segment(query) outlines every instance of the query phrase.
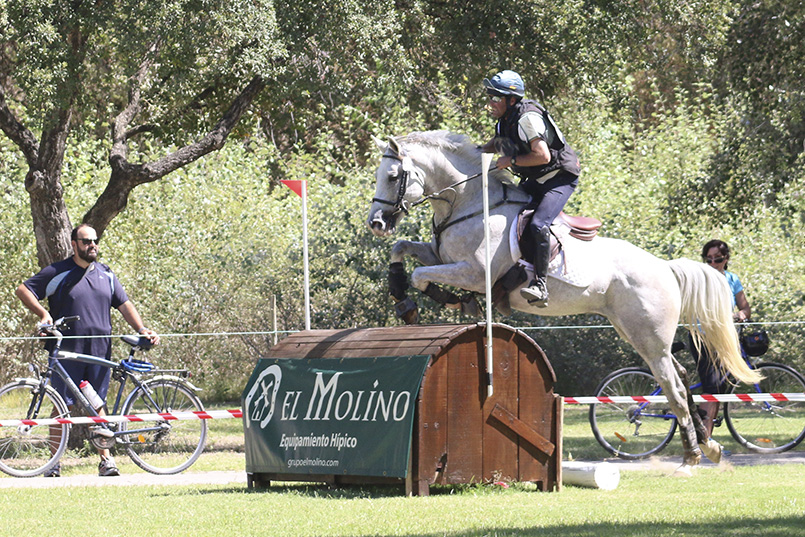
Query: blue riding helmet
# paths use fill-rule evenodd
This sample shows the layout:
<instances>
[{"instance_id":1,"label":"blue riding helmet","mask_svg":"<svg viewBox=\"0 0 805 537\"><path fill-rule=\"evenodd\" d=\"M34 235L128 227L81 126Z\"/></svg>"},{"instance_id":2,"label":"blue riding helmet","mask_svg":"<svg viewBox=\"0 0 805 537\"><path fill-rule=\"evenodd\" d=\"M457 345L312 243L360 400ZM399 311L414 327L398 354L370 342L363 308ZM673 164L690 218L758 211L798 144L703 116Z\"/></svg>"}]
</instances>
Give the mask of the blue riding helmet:
<instances>
[{"instance_id":1,"label":"blue riding helmet","mask_svg":"<svg viewBox=\"0 0 805 537\"><path fill-rule=\"evenodd\" d=\"M493 76L492 79L484 79L483 84L489 94L514 96L522 98L525 90L523 80L519 74L510 70L504 70Z\"/></svg>"}]
</instances>

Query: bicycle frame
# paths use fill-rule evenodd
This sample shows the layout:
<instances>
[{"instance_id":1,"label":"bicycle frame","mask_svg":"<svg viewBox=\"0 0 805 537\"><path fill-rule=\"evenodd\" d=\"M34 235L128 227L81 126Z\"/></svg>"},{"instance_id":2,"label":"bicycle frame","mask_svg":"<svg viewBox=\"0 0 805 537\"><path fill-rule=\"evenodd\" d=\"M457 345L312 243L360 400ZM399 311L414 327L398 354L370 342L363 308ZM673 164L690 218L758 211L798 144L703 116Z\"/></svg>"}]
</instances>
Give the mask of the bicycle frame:
<instances>
[{"instance_id":1,"label":"bicycle frame","mask_svg":"<svg viewBox=\"0 0 805 537\"><path fill-rule=\"evenodd\" d=\"M124 367L115 362L91 355L60 350L58 344L49 357L48 371L40 377L40 383L42 387L39 397L34 398L29 414L33 411L38 413L44 393L44 389L50 381L52 373L56 373L65 383L68 389L72 393L76 400L89 416L97 417L101 416L93 407L80 389L71 378L61 363L63 359L72 360L108 368L114 373L120 373L114 378L119 384L112 413L116 415L121 407L122 398L128 379L132 380L135 389L144 387L144 383ZM121 436L130 436L134 434L158 431L165 429L165 425L156 425L135 429L128 429L124 431L114 431L107 429L118 442ZM147 390L142 389L149 401L155 408L159 406ZM155 373L175 372L176 370L155 370ZM128 357L133 357L134 352L133 348Z\"/></svg>"},{"instance_id":2,"label":"bicycle frame","mask_svg":"<svg viewBox=\"0 0 805 537\"><path fill-rule=\"evenodd\" d=\"M672 413L657 414L651 413L645 413L641 411L648 406L648 403L640 403L637 408L637 412L634 413L635 416L644 416L661 418L668 419L676 419L676 415ZM659 387L647 395L654 396L661 395L662 391L661 387L657 386ZM690 386L690 390L694 390L702 386L702 382L698 382ZM756 390L759 390L759 386L755 384Z\"/></svg>"},{"instance_id":3,"label":"bicycle frame","mask_svg":"<svg viewBox=\"0 0 805 537\"><path fill-rule=\"evenodd\" d=\"M167 475L183 471L195 462L203 451L208 427L204 420L173 421L170 412L204 411L203 405L195 393L200 390L188 381L189 371L182 369L156 369L153 364L135 358L136 352L151 349L150 339L137 336L121 336L122 340L131 347L127 358L117 362L96 356L61 350L62 334L58 328L79 319L75 316L62 318L53 323L36 327L38 336L53 335L55 340L46 368L31 363L31 378L17 378L0 388L0 411L6 416L34 421L9 430L3 428L0 470L15 477L34 477L55 468L67 448L72 421L59 419L69 417L73 408L83 408L91 419L88 441L98 449L111 449L115 444L123 446L134 464L151 473ZM105 403L96 409L98 401L91 403L68 373L66 359L110 370L111 377L119 385L113 406ZM64 381L64 393L73 395L73 405L68 406L64 398L50 384L57 377ZM98 417L106 407L115 415L126 414L129 419L110 421ZM56 418L57 425L36 424L35 419L49 417ZM157 418L139 419L131 415L156 414Z\"/></svg>"},{"instance_id":4,"label":"bicycle frame","mask_svg":"<svg viewBox=\"0 0 805 537\"><path fill-rule=\"evenodd\" d=\"M632 416L644 416L668 419L676 419L676 415L672 413L662 414L643 413L642 410L646 408L649 405L646 403L642 403L637 407L637 411ZM751 369L755 369L756 367L751 361L741 345L740 349L743 358ZM660 386L648 395L653 396L662 394L662 390ZM697 382L689 387L690 390L694 390L702 386L702 382ZM760 402L767 411L772 408L771 404L768 402ZM756 393L762 393L759 384L753 384Z\"/></svg>"}]
</instances>

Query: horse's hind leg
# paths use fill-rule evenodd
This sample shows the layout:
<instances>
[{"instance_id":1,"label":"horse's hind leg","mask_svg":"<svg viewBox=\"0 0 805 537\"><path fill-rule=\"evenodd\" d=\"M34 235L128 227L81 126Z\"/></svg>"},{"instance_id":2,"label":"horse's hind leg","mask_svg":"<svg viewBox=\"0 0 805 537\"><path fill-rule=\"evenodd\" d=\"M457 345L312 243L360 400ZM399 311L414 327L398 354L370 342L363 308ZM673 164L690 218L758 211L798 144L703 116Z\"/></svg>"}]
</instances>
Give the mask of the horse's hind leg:
<instances>
[{"instance_id":1,"label":"horse's hind leg","mask_svg":"<svg viewBox=\"0 0 805 537\"><path fill-rule=\"evenodd\" d=\"M690 475L689 467L699 464L702 454L699 448L686 396L686 386L680 377L674 364L675 362L670 350L675 331L675 323L668 322L663 329L661 320L653 319L649 316L637 317L632 316L630 323L617 321L610 316L616 329L638 352L648 365L667 398L671 409L677 417L683 448L683 466L676 472Z\"/></svg>"},{"instance_id":2,"label":"horse's hind leg","mask_svg":"<svg viewBox=\"0 0 805 537\"><path fill-rule=\"evenodd\" d=\"M696 436L697 444L705 456L714 463L719 463L722 456L722 446L708 435L702 419L698 411L698 406L694 403L692 393L689 387L690 383L685 369L674 357L673 361L675 368L685 387L687 403L691 417Z\"/></svg>"},{"instance_id":3,"label":"horse's hind leg","mask_svg":"<svg viewBox=\"0 0 805 537\"><path fill-rule=\"evenodd\" d=\"M680 430L680 435L683 446L683 466L680 473L690 473L684 468L699 464L701 460L701 452L698 446L697 432L694 423L694 419L688 405L688 397L692 401L688 387L678 373L674 364L675 360L668 354L659 360L649 361L649 365L655 377L661 385L671 407L677 418Z\"/></svg>"}]
</instances>

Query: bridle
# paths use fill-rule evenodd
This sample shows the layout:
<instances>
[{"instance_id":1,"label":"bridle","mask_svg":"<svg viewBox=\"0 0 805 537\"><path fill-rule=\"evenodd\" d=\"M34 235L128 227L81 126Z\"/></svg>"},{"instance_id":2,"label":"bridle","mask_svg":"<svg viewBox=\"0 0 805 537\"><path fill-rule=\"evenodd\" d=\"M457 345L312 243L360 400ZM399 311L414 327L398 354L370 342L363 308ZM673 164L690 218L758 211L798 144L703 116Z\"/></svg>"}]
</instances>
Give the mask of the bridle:
<instances>
[{"instance_id":1,"label":"bridle","mask_svg":"<svg viewBox=\"0 0 805 537\"><path fill-rule=\"evenodd\" d=\"M442 196L445 192L453 190L458 186L481 176L482 171L452 184L432 194L424 196L413 202L409 203L404 200L404 196L407 190L410 171L403 165L399 183L396 201L392 202L384 199L375 197L372 201L391 206L395 209L391 216L393 216L403 211L408 216L409 210L429 200L439 200L447 202L452 206L455 200L452 201ZM396 154L387 152L382 157L399 161L401 164L405 162Z\"/></svg>"},{"instance_id":2,"label":"bridle","mask_svg":"<svg viewBox=\"0 0 805 537\"><path fill-rule=\"evenodd\" d=\"M393 206L394 210L391 216L395 216L403 211L407 216L409 212L409 206L404 198L408 186L409 172L405 167L402 159L396 154L388 152L383 154L383 158L389 158L401 162L402 171L397 194L397 198L394 202L376 197L371 200L381 204ZM424 201L424 199L411 204L410 207L414 207Z\"/></svg>"},{"instance_id":3,"label":"bridle","mask_svg":"<svg viewBox=\"0 0 805 537\"><path fill-rule=\"evenodd\" d=\"M447 216L437 224L434 219L432 226L434 237L437 243L442 232L451 226L483 214L483 210L471 213L451 221L453 206L455 202L455 187L482 176L482 171L454 183L434 193L422 197L414 202L408 203L404 198L407 189L410 172L405 166L403 160L397 153L385 152L382 157L399 161L402 165L402 170L396 201L392 202L384 199L375 197L371 201L394 207L394 212L390 215L393 217L403 211L408 216L409 210L429 200L439 200L450 204L450 210ZM524 205L528 202L509 200L506 182L502 183L503 189L503 198L489 208L493 209L509 203ZM454 194L453 200L448 199L442 195L451 190ZM495 170L494 165L489 171Z\"/></svg>"}]
</instances>

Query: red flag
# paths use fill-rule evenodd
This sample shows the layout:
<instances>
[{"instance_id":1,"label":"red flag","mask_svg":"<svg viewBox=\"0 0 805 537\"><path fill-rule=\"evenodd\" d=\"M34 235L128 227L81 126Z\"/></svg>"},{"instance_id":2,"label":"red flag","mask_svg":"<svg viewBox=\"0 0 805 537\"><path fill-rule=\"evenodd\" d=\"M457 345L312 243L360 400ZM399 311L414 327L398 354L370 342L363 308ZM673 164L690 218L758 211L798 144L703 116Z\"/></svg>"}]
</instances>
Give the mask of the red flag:
<instances>
[{"instance_id":1,"label":"red flag","mask_svg":"<svg viewBox=\"0 0 805 537\"><path fill-rule=\"evenodd\" d=\"M306 181L302 180L281 180L282 183L288 187L298 195L302 197L303 190L305 186Z\"/></svg>"}]
</instances>

